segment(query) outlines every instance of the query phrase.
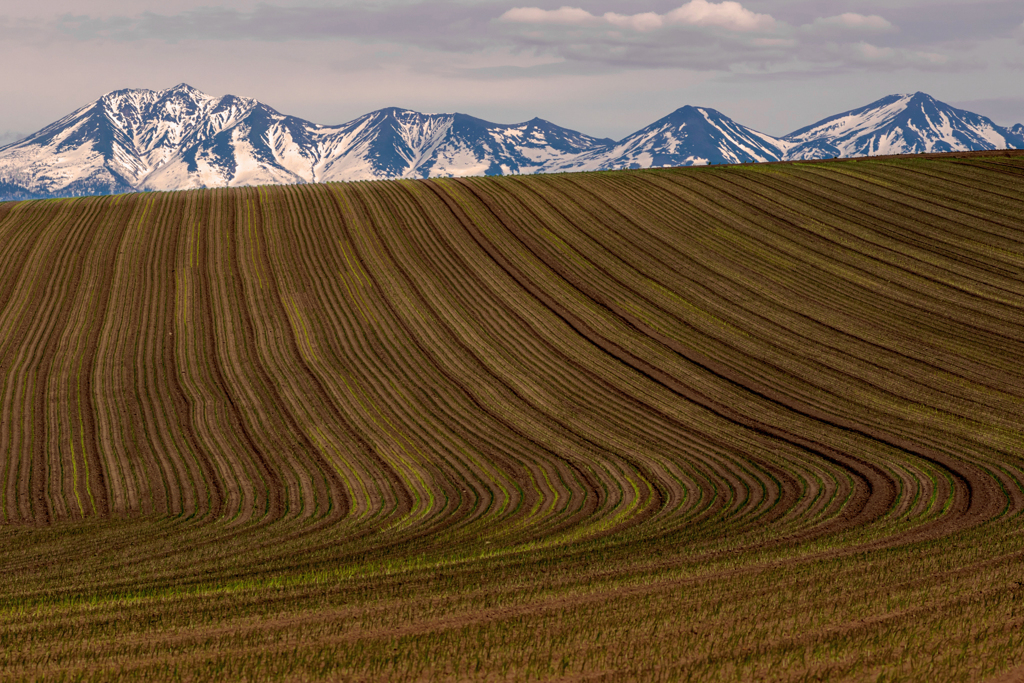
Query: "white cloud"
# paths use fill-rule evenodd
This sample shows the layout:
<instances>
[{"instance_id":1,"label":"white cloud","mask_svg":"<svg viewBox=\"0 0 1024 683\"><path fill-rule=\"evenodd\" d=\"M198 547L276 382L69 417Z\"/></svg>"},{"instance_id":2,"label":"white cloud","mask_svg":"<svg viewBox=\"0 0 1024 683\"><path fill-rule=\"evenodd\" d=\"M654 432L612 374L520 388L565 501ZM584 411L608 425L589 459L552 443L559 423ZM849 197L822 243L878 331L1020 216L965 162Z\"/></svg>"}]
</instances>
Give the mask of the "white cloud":
<instances>
[{"instance_id":1,"label":"white cloud","mask_svg":"<svg viewBox=\"0 0 1024 683\"><path fill-rule=\"evenodd\" d=\"M584 25L599 23L601 19L582 9L564 6L556 10L546 10L534 7L519 7L513 8L504 13L499 20L518 23L541 24Z\"/></svg>"},{"instance_id":2,"label":"white cloud","mask_svg":"<svg viewBox=\"0 0 1024 683\"><path fill-rule=\"evenodd\" d=\"M933 66L937 67L949 64L951 60L945 55L929 52L916 51L911 53L911 60L921 66Z\"/></svg>"},{"instance_id":3,"label":"white cloud","mask_svg":"<svg viewBox=\"0 0 1024 683\"><path fill-rule=\"evenodd\" d=\"M640 32L652 31L668 26L689 26L712 27L741 32L771 30L775 25L775 21L770 15L753 13L737 2L729 1L714 3L707 0L691 0L687 3L663 15L650 12L628 15L610 12L598 16L582 9L565 6L555 10L546 10L534 7L518 7L505 12L499 19L506 22L537 24L557 24L582 26L606 24L619 28L631 29Z\"/></svg>"},{"instance_id":4,"label":"white cloud","mask_svg":"<svg viewBox=\"0 0 1024 683\"><path fill-rule=\"evenodd\" d=\"M733 0L690 0L665 13L646 12L633 14L616 12L594 13L578 7L566 6L556 9L517 7L500 16L500 23L514 30L505 35L531 53L592 69L685 68L694 71L730 71L734 73L824 73L890 71L909 69L932 72L966 68L963 61L921 41L907 40L903 30L881 15L850 12L817 18L798 26L750 10ZM691 29L685 39L678 36L678 29Z\"/></svg>"},{"instance_id":5,"label":"white cloud","mask_svg":"<svg viewBox=\"0 0 1024 683\"><path fill-rule=\"evenodd\" d=\"M740 3L729 1L718 3L712 3L705 0L690 0L692 1L672 11L665 15L668 22L701 26L715 26L731 30L742 31L767 30L773 28L775 21L770 15L754 13L744 8Z\"/></svg>"},{"instance_id":6,"label":"white cloud","mask_svg":"<svg viewBox=\"0 0 1024 683\"><path fill-rule=\"evenodd\" d=\"M899 54L894 48L880 47L864 42L852 46L858 56L867 61L874 62L891 62Z\"/></svg>"},{"instance_id":7,"label":"white cloud","mask_svg":"<svg viewBox=\"0 0 1024 683\"><path fill-rule=\"evenodd\" d=\"M619 28L629 28L641 32L659 29L663 27L665 23L664 17L655 13L650 12L633 15L623 15L609 12L601 17L605 21Z\"/></svg>"},{"instance_id":8,"label":"white cloud","mask_svg":"<svg viewBox=\"0 0 1024 683\"><path fill-rule=\"evenodd\" d=\"M757 38L750 43L755 47L768 48L793 48L798 46L798 42L791 38Z\"/></svg>"},{"instance_id":9,"label":"white cloud","mask_svg":"<svg viewBox=\"0 0 1024 683\"><path fill-rule=\"evenodd\" d=\"M923 69L929 69L940 68L949 64L950 60L947 56L936 53L887 47L879 47L866 42L860 42L850 46L852 53L853 61L863 64L895 68L915 67Z\"/></svg>"},{"instance_id":10,"label":"white cloud","mask_svg":"<svg viewBox=\"0 0 1024 683\"><path fill-rule=\"evenodd\" d=\"M816 19L811 26L815 28L839 28L857 30L880 31L891 31L895 28L889 21L879 15L864 15L853 13L845 13L840 15Z\"/></svg>"}]
</instances>

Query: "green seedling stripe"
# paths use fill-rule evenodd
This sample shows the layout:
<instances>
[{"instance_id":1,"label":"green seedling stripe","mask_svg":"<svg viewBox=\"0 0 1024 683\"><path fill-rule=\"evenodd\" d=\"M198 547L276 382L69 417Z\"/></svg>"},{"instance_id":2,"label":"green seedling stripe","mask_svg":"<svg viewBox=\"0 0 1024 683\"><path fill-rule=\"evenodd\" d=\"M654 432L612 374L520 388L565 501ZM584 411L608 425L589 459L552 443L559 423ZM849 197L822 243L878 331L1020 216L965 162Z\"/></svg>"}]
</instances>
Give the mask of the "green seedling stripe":
<instances>
[{"instance_id":1,"label":"green seedling stripe","mask_svg":"<svg viewBox=\"0 0 1024 683\"><path fill-rule=\"evenodd\" d=\"M976 680L1012 668L1020 649L1024 488L1024 155L995 153L958 158L866 159L789 164L207 189L0 204L0 679L506 680L599 678L620 680L895 679ZM275 128L267 144L288 144Z\"/></svg>"}]
</instances>

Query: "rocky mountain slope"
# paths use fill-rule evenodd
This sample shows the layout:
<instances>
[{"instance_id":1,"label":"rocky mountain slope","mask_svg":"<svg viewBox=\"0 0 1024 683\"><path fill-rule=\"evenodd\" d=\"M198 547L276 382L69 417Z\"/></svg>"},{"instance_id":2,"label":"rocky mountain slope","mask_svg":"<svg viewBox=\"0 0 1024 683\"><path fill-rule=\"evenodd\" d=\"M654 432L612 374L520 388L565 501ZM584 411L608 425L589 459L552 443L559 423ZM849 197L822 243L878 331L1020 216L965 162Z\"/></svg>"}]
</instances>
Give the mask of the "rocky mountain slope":
<instances>
[{"instance_id":1,"label":"rocky mountain slope","mask_svg":"<svg viewBox=\"0 0 1024 683\"><path fill-rule=\"evenodd\" d=\"M597 149L581 156L564 170L601 170L619 168L640 168L777 161L784 157L787 146L783 141L741 125L714 109L685 106L606 149Z\"/></svg>"},{"instance_id":2,"label":"rocky mountain slope","mask_svg":"<svg viewBox=\"0 0 1024 683\"><path fill-rule=\"evenodd\" d=\"M325 126L283 114L254 99L233 96L213 97L184 84L162 91L131 89L114 91L20 141L0 147L0 200L223 186L448 176L493 175L756 162L851 156L1024 147L1024 124L1004 129L982 116L954 108L921 93L889 96L864 107L833 116L781 138L755 131L710 108L685 106L620 141L595 138L539 119L517 124L496 124L463 114L427 114L396 108L381 109L341 125Z\"/></svg>"},{"instance_id":3,"label":"rocky mountain slope","mask_svg":"<svg viewBox=\"0 0 1024 683\"><path fill-rule=\"evenodd\" d=\"M1001 128L985 117L947 105L922 92L909 95L890 95L866 106L830 117L785 136L784 140L791 144L786 159L802 159L938 152L965 151L1024 147L1024 131Z\"/></svg>"}]
</instances>

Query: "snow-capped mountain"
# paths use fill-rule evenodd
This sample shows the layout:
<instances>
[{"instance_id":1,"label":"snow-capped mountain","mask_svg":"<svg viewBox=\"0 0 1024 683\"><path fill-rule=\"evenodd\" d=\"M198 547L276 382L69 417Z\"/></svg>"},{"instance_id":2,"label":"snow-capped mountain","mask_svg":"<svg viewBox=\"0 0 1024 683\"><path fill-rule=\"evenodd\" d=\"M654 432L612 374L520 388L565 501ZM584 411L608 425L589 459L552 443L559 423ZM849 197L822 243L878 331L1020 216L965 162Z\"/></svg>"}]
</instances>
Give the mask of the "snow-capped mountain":
<instances>
[{"instance_id":1,"label":"snow-capped mountain","mask_svg":"<svg viewBox=\"0 0 1024 683\"><path fill-rule=\"evenodd\" d=\"M321 181L382 178L485 175L547 172L583 152L610 145L613 141L594 138L558 126L538 118L519 124L507 125L490 123L465 114L425 114L401 109L391 108L373 112L342 126L333 128L313 126L324 146L325 160L321 171L306 179Z\"/></svg>"},{"instance_id":2,"label":"snow-capped mountain","mask_svg":"<svg viewBox=\"0 0 1024 683\"><path fill-rule=\"evenodd\" d=\"M125 90L112 92L19 142L0 148L0 199L278 183L291 183L448 175L472 175L545 172L586 151L605 148L613 142L587 136L538 119L515 125L494 124L462 114L426 114L393 108L376 111L339 126L324 126L283 114L255 100L230 95L215 99L183 83L165 91Z\"/></svg>"},{"instance_id":3,"label":"snow-capped mountain","mask_svg":"<svg viewBox=\"0 0 1024 683\"><path fill-rule=\"evenodd\" d=\"M776 161L782 159L788 145L778 139L741 125L716 110L708 108L685 106L606 149L598 149L583 155L559 170L601 170L623 168L641 168Z\"/></svg>"},{"instance_id":4,"label":"snow-capped mountain","mask_svg":"<svg viewBox=\"0 0 1024 683\"><path fill-rule=\"evenodd\" d=\"M21 187L24 192L36 195L66 195L122 192L145 188L148 178L179 158L181 152L233 126L259 104L254 100L229 96L215 99L183 84L165 91L135 90L114 91L23 140L0 148L0 181Z\"/></svg>"},{"instance_id":5,"label":"snow-capped mountain","mask_svg":"<svg viewBox=\"0 0 1024 683\"><path fill-rule=\"evenodd\" d=\"M205 187L423 177L533 173L756 162L849 156L1024 147L1024 124L1002 129L987 118L946 105L922 93L889 96L867 106L829 118L780 139L755 131L710 108L685 106L618 142L591 137L539 119L513 125L495 124L463 114L425 114L398 108L381 109L338 126L325 126L282 114L257 100L233 96L211 97L185 84L161 91L127 89L112 92L24 139L0 148L0 200Z\"/></svg>"},{"instance_id":6,"label":"snow-capped mountain","mask_svg":"<svg viewBox=\"0 0 1024 683\"><path fill-rule=\"evenodd\" d=\"M876 155L999 149L1024 147L1024 135L998 126L986 117L949 106L924 93L888 96L866 106L830 117L785 136L784 140L791 144L786 159L806 159Z\"/></svg>"},{"instance_id":7,"label":"snow-capped mountain","mask_svg":"<svg viewBox=\"0 0 1024 683\"><path fill-rule=\"evenodd\" d=\"M420 177L441 176L527 174L559 171L581 154L597 149L604 149L615 143L610 139L599 139L560 127L537 117L525 123L510 125L494 124L463 114L455 114L443 142L416 171Z\"/></svg>"}]
</instances>

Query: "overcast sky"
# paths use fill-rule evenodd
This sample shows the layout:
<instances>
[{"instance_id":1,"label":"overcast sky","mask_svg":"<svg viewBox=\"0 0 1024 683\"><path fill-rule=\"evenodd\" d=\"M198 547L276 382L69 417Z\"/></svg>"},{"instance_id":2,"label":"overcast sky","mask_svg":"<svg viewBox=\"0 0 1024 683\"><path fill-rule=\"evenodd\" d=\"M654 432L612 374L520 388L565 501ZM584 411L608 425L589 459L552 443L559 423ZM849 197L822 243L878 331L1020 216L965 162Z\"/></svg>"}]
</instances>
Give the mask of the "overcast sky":
<instances>
[{"instance_id":1,"label":"overcast sky","mask_svg":"<svg viewBox=\"0 0 1024 683\"><path fill-rule=\"evenodd\" d=\"M1024 0L859 0L579 0L380 0L369 2L346 0L34 0L0 0L0 142L34 131L111 90L128 87L163 89L184 81L212 95L234 94L257 98L280 111L325 124L341 123L387 105L429 112L459 111L500 123L512 123L538 116L591 135L620 138L687 104L710 107L761 131L779 136L831 114L860 106L892 93L924 91L941 100L989 116L1002 126L1024 121Z\"/></svg>"}]
</instances>

